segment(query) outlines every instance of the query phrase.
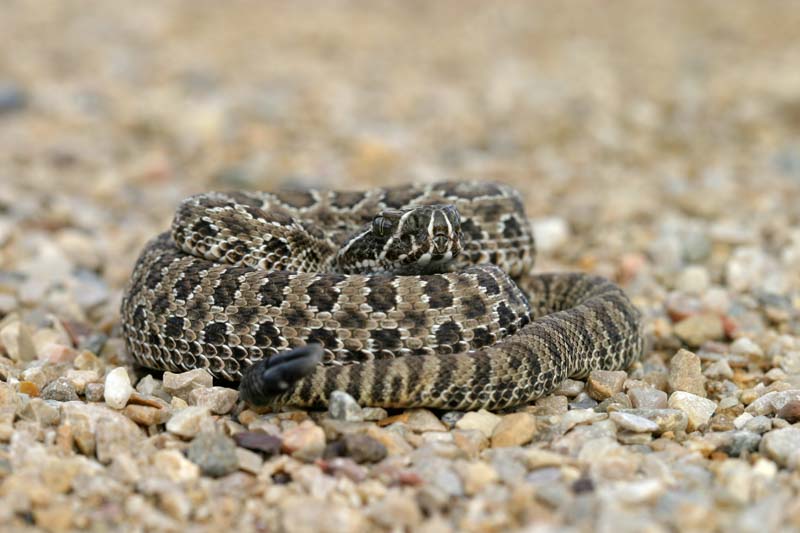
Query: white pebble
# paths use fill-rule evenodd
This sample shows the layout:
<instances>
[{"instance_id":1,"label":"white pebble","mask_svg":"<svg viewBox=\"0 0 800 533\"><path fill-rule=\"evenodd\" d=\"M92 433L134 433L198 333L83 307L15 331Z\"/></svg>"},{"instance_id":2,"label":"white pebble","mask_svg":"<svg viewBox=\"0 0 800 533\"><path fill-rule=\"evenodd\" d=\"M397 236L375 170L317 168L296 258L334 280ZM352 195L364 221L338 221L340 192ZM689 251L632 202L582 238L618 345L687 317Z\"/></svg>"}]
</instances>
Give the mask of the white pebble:
<instances>
[{"instance_id":1,"label":"white pebble","mask_svg":"<svg viewBox=\"0 0 800 533\"><path fill-rule=\"evenodd\" d=\"M105 401L108 406L117 409L121 409L125 407L131 395L134 391L126 369L122 367L117 367L106 375L104 390Z\"/></svg>"},{"instance_id":2,"label":"white pebble","mask_svg":"<svg viewBox=\"0 0 800 533\"><path fill-rule=\"evenodd\" d=\"M532 223L534 235L536 240L537 248L543 252L548 252L556 249L568 241L569 233L569 228L567 223L564 219L556 217L548 217L533 220Z\"/></svg>"}]
</instances>

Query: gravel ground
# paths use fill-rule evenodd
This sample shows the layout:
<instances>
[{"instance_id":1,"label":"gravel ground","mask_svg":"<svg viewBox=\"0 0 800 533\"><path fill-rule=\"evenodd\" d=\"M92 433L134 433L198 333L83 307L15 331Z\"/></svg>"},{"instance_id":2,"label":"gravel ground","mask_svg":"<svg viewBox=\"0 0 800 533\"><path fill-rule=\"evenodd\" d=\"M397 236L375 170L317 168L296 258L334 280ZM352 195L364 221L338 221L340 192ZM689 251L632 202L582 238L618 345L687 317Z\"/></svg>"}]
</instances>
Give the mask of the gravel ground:
<instances>
[{"instance_id":1,"label":"gravel ground","mask_svg":"<svg viewBox=\"0 0 800 533\"><path fill-rule=\"evenodd\" d=\"M800 75L800 11L783 2L379 2L27 2L5 1L0 22L0 406L0 530L246 531L708 531L796 531L800 526ZM134 367L118 334L120 294L143 242L167 226L176 203L186 195L214 188L271 189L287 183L357 188L442 177L490 179L514 184L523 192L540 241L540 270L582 270L619 281L646 315L649 350L628 372L596 372L585 382L569 381L555 394L509 413L442 413L362 409L338 394L329 413L256 414L202 371L158 377Z\"/></svg>"}]
</instances>

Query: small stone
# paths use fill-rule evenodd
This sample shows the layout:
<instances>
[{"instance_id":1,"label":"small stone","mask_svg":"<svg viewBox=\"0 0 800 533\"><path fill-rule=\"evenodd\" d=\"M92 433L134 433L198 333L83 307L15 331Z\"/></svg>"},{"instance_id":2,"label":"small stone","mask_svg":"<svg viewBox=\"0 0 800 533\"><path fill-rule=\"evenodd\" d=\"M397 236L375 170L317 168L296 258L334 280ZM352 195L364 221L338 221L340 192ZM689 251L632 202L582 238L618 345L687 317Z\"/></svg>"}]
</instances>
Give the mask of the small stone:
<instances>
[{"instance_id":1,"label":"small stone","mask_svg":"<svg viewBox=\"0 0 800 533\"><path fill-rule=\"evenodd\" d=\"M236 389L225 387L216 386L207 388L196 388L189 393L188 401L190 405L194 405L208 408L211 413L221 415L229 413L233 408L239 398L239 393Z\"/></svg>"},{"instance_id":2,"label":"small stone","mask_svg":"<svg viewBox=\"0 0 800 533\"><path fill-rule=\"evenodd\" d=\"M136 448L144 437L143 433L137 425L117 411L100 404L89 404L77 402L65 402L60 405L61 411L61 427L68 426L80 451L86 455L96 455L98 461L105 464L110 462L117 455Z\"/></svg>"},{"instance_id":3,"label":"small stone","mask_svg":"<svg viewBox=\"0 0 800 533\"><path fill-rule=\"evenodd\" d=\"M698 265L692 265L685 268L680 274L677 280L676 287L680 291L688 293L701 294L708 289L710 282L710 276L708 271L705 267Z\"/></svg>"},{"instance_id":4,"label":"small stone","mask_svg":"<svg viewBox=\"0 0 800 533\"><path fill-rule=\"evenodd\" d=\"M46 401L40 398L33 398L25 404L20 414L20 418L36 421L40 426L44 427L58 424L60 420L60 413L57 402L51 401Z\"/></svg>"},{"instance_id":5,"label":"small stone","mask_svg":"<svg viewBox=\"0 0 800 533\"><path fill-rule=\"evenodd\" d=\"M491 443L492 447L499 447L520 446L526 444L531 441L536 433L536 418L531 414L524 412L519 412L503 416L501 420L494 428L491 438Z\"/></svg>"},{"instance_id":6,"label":"small stone","mask_svg":"<svg viewBox=\"0 0 800 533\"><path fill-rule=\"evenodd\" d=\"M100 381L100 374L94 370L79 370L71 369L67 371L66 376L75 389L78 394L84 394L87 384Z\"/></svg>"},{"instance_id":7,"label":"small stone","mask_svg":"<svg viewBox=\"0 0 800 533\"><path fill-rule=\"evenodd\" d=\"M283 432L282 437L282 447L285 452L302 461L310 462L321 457L325 447L325 434L323 429L307 419L299 425Z\"/></svg>"},{"instance_id":8,"label":"small stone","mask_svg":"<svg viewBox=\"0 0 800 533\"><path fill-rule=\"evenodd\" d=\"M684 342L692 347L698 347L707 341L720 340L724 337L724 329L722 321L718 315L705 313L707 314L700 314L692 315L682 320L675 325L673 329L674 333Z\"/></svg>"},{"instance_id":9,"label":"small stone","mask_svg":"<svg viewBox=\"0 0 800 533\"><path fill-rule=\"evenodd\" d=\"M413 448L399 433L378 427L373 425L367 429L366 434L382 444L386 449L389 456L405 455L411 452Z\"/></svg>"},{"instance_id":10,"label":"small stone","mask_svg":"<svg viewBox=\"0 0 800 533\"><path fill-rule=\"evenodd\" d=\"M737 429L742 429L748 421L754 418L750 413L744 412L733 420L734 427Z\"/></svg>"},{"instance_id":11,"label":"small stone","mask_svg":"<svg viewBox=\"0 0 800 533\"><path fill-rule=\"evenodd\" d=\"M86 384L84 395L87 402L101 402L104 398L104 383L95 382Z\"/></svg>"},{"instance_id":12,"label":"small stone","mask_svg":"<svg viewBox=\"0 0 800 533\"><path fill-rule=\"evenodd\" d=\"M376 463L384 459L387 455L387 448L378 440L368 435L352 433L344 435L341 439L328 445L325 451L325 457L349 457L357 463Z\"/></svg>"},{"instance_id":13,"label":"small stone","mask_svg":"<svg viewBox=\"0 0 800 533\"><path fill-rule=\"evenodd\" d=\"M796 423L800 421L800 400L791 400L784 405L778 410L777 415L778 417L783 419L792 424Z\"/></svg>"},{"instance_id":14,"label":"small stone","mask_svg":"<svg viewBox=\"0 0 800 533\"><path fill-rule=\"evenodd\" d=\"M487 448L489 444L489 440L483 432L474 429L464 430L455 429L451 432L454 444L465 453L468 458L473 459L478 457L481 451Z\"/></svg>"},{"instance_id":15,"label":"small stone","mask_svg":"<svg viewBox=\"0 0 800 533\"><path fill-rule=\"evenodd\" d=\"M117 409L121 409L125 407L131 395L134 391L128 374L125 368L118 367L107 374L105 381L104 390L105 403L110 407Z\"/></svg>"},{"instance_id":16,"label":"small stone","mask_svg":"<svg viewBox=\"0 0 800 533\"><path fill-rule=\"evenodd\" d=\"M237 447L236 452L237 463L240 470L253 474L258 474L260 471L263 464L263 460L259 454L246 449L245 448Z\"/></svg>"},{"instance_id":17,"label":"small stone","mask_svg":"<svg viewBox=\"0 0 800 533\"><path fill-rule=\"evenodd\" d=\"M539 218L532 221L532 226L538 250L545 253L555 250L565 243L569 238L569 228L568 224L563 218L553 217Z\"/></svg>"},{"instance_id":18,"label":"small stone","mask_svg":"<svg viewBox=\"0 0 800 533\"><path fill-rule=\"evenodd\" d=\"M53 400L61 402L66 402L79 400L79 398L72 383L65 377L59 377L47 385L42 391L41 398L47 400Z\"/></svg>"},{"instance_id":19,"label":"small stone","mask_svg":"<svg viewBox=\"0 0 800 533\"><path fill-rule=\"evenodd\" d=\"M192 481L198 478L200 474L200 468L194 463L185 457L180 451L173 449L166 449L155 452L152 456L152 463L156 475L164 476L168 479L176 483Z\"/></svg>"},{"instance_id":20,"label":"small stone","mask_svg":"<svg viewBox=\"0 0 800 533\"><path fill-rule=\"evenodd\" d=\"M412 495L392 491L387 493L384 498L369 505L367 512L369 518L387 530L398 531L409 531L422 530L418 526L422 521L422 515L418 505ZM435 528L426 530L432 533L445 530Z\"/></svg>"},{"instance_id":21,"label":"small stone","mask_svg":"<svg viewBox=\"0 0 800 533\"><path fill-rule=\"evenodd\" d=\"M186 451L187 458L198 466L203 474L213 477L220 477L228 474L238 469L238 461L236 451L236 445L232 439L217 431L205 431L199 433L191 442Z\"/></svg>"},{"instance_id":22,"label":"small stone","mask_svg":"<svg viewBox=\"0 0 800 533\"><path fill-rule=\"evenodd\" d=\"M32 517L36 524L38 529L51 532L64 532L71 531L75 513L75 506L70 502L55 502L45 507L34 510ZM4 113L2 98L2 94L0 91L0 113Z\"/></svg>"},{"instance_id":23,"label":"small stone","mask_svg":"<svg viewBox=\"0 0 800 533\"><path fill-rule=\"evenodd\" d=\"M467 412L456 424L456 428L464 430L471 429L476 429L482 432L487 438L491 438L494 430L501 421L500 417L483 409L476 412Z\"/></svg>"},{"instance_id":24,"label":"small stone","mask_svg":"<svg viewBox=\"0 0 800 533\"><path fill-rule=\"evenodd\" d=\"M364 421L380 421L388 417L388 415L386 410L382 408L370 407L362 408L362 416Z\"/></svg>"},{"instance_id":25,"label":"small stone","mask_svg":"<svg viewBox=\"0 0 800 533\"><path fill-rule=\"evenodd\" d=\"M800 402L800 389L792 389L788 390L770 392L759 397L750 402L746 409L747 412L755 416L762 415L769 415L777 413L785 406L791 402Z\"/></svg>"},{"instance_id":26,"label":"small stone","mask_svg":"<svg viewBox=\"0 0 800 533\"><path fill-rule=\"evenodd\" d=\"M363 411L354 398L345 392L337 390L330 394L328 413L330 417L337 420L352 421L363 421Z\"/></svg>"},{"instance_id":27,"label":"small stone","mask_svg":"<svg viewBox=\"0 0 800 533\"><path fill-rule=\"evenodd\" d=\"M743 429L758 434L762 434L772 429L772 423L771 419L763 415L759 415L746 422Z\"/></svg>"},{"instance_id":28,"label":"small stone","mask_svg":"<svg viewBox=\"0 0 800 533\"><path fill-rule=\"evenodd\" d=\"M21 381L19 384L19 392L22 394L26 394L31 397L38 397L41 393L38 387L35 383L28 381Z\"/></svg>"},{"instance_id":29,"label":"small stone","mask_svg":"<svg viewBox=\"0 0 800 533\"><path fill-rule=\"evenodd\" d=\"M245 431L234 434L233 438L237 445L246 449L258 451L267 455L268 457L279 454L282 446L282 442L280 438L262 431Z\"/></svg>"},{"instance_id":30,"label":"small stone","mask_svg":"<svg viewBox=\"0 0 800 533\"><path fill-rule=\"evenodd\" d=\"M721 359L714 362L707 367L703 373L706 378L717 380L731 379L734 375L733 371L726 359Z\"/></svg>"},{"instance_id":31,"label":"small stone","mask_svg":"<svg viewBox=\"0 0 800 533\"><path fill-rule=\"evenodd\" d=\"M587 391L590 397L598 401L601 401L612 396L617 393L622 391L624 383L627 378L626 372L620 371L595 370L590 373L587 383Z\"/></svg>"},{"instance_id":32,"label":"small stone","mask_svg":"<svg viewBox=\"0 0 800 533\"><path fill-rule=\"evenodd\" d=\"M659 425L649 419L628 413L618 411L610 413L609 417L619 428L636 433L650 433L659 431Z\"/></svg>"},{"instance_id":33,"label":"small stone","mask_svg":"<svg viewBox=\"0 0 800 533\"><path fill-rule=\"evenodd\" d=\"M668 402L670 409L678 409L686 413L688 420L687 431L694 431L707 423L717 408L717 404L712 401L690 393L682 391L676 391L671 394Z\"/></svg>"},{"instance_id":34,"label":"small stone","mask_svg":"<svg viewBox=\"0 0 800 533\"><path fill-rule=\"evenodd\" d=\"M462 462L457 465L456 469L462 481L465 494L468 496L473 496L482 490L487 486L498 481L499 477L497 471L490 465L484 462Z\"/></svg>"},{"instance_id":35,"label":"small stone","mask_svg":"<svg viewBox=\"0 0 800 533\"><path fill-rule=\"evenodd\" d=\"M761 440L761 436L755 433L748 431L727 431L727 432L715 434L723 437L719 444L719 449L731 457L741 457L743 454L755 452L759 448L759 444Z\"/></svg>"},{"instance_id":36,"label":"small stone","mask_svg":"<svg viewBox=\"0 0 800 533\"><path fill-rule=\"evenodd\" d=\"M762 437L759 450L780 465L793 468L799 466L800 458L800 428L794 427L773 430L767 433Z\"/></svg>"},{"instance_id":37,"label":"small stone","mask_svg":"<svg viewBox=\"0 0 800 533\"><path fill-rule=\"evenodd\" d=\"M0 82L0 114L3 114L15 112L25 109L28 100L26 92L16 84L8 82Z\"/></svg>"},{"instance_id":38,"label":"small stone","mask_svg":"<svg viewBox=\"0 0 800 533\"><path fill-rule=\"evenodd\" d=\"M558 395L565 396L569 398L574 398L583 391L585 386L584 382L577 380L570 379L566 379L560 384L553 394Z\"/></svg>"},{"instance_id":39,"label":"small stone","mask_svg":"<svg viewBox=\"0 0 800 533\"><path fill-rule=\"evenodd\" d=\"M426 409L411 409L404 413L407 417L406 423L410 429L416 432L439 431L446 431L447 429L437 417L430 411Z\"/></svg>"},{"instance_id":40,"label":"small stone","mask_svg":"<svg viewBox=\"0 0 800 533\"><path fill-rule=\"evenodd\" d=\"M568 408L568 397L561 395L549 395L536 400L535 405L536 406L535 413L541 415L558 415L567 412Z\"/></svg>"},{"instance_id":41,"label":"small stone","mask_svg":"<svg viewBox=\"0 0 800 533\"><path fill-rule=\"evenodd\" d=\"M200 433L202 422L209 417L209 411L207 407L193 406L189 406L182 409L176 410L166 424L167 431L176 435L186 438L191 438Z\"/></svg>"},{"instance_id":42,"label":"small stone","mask_svg":"<svg viewBox=\"0 0 800 533\"><path fill-rule=\"evenodd\" d=\"M733 342L730 346L730 349L733 354L740 355L754 355L760 357L764 356L763 350L749 338L745 337L740 337Z\"/></svg>"},{"instance_id":43,"label":"small stone","mask_svg":"<svg viewBox=\"0 0 800 533\"><path fill-rule=\"evenodd\" d=\"M642 417L654 422L659 426L658 433L673 432L682 431L686 429L688 422L688 417L683 411L676 409L629 409L618 411L620 413L626 413L637 416Z\"/></svg>"},{"instance_id":44,"label":"small stone","mask_svg":"<svg viewBox=\"0 0 800 533\"><path fill-rule=\"evenodd\" d=\"M162 408L158 408L145 405L132 404L126 406L122 411L125 416L140 425L145 426L151 426L165 423L170 417L170 412L166 407Z\"/></svg>"},{"instance_id":45,"label":"small stone","mask_svg":"<svg viewBox=\"0 0 800 533\"><path fill-rule=\"evenodd\" d=\"M213 378L209 372L204 369L201 368L181 373L164 372L162 383L163 388L167 393L185 400L188 402L190 392L195 389L200 387L209 388L213 386Z\"/></svg>"},{"instance_id":46,"label":"small stone","mask_svg":"<svg viewBox=\"0 0 800 533\"><path fill-rule=\"evenodd\" d=\"M679 391L685 391L702 397L706 397L705 382L705 378L702 373L700 360L697 355L685 349L681 349L671 359L669 368L668 383L670 392Z\"/></svg>"},{"instance_id":47,"label":"small stone","mask_svg":"<svg viewBox=\"0 0 800 533\"><path fill-rule=\"evenodd\" d=\"M639 387L628 390L628 394L633 408L648 409L664 409L668 407L668 395L663 391L654 388L646 387Z\"/></svg>"},{"instance_id":48,"label":"small stone","mask_svg":"<svg viewBox=\"0 0 800 533\"><path fill-rule=\"evenodd\" d=\"M567 408L572 409L584 410L585 409L594 409L600 404L585 392L581 392L566 406L562 412L558 413L549 412L545 409L540 411L540 408L537 404L536 413L538 415L544 415L563 414Z\"/></svg>"}]
</instances>

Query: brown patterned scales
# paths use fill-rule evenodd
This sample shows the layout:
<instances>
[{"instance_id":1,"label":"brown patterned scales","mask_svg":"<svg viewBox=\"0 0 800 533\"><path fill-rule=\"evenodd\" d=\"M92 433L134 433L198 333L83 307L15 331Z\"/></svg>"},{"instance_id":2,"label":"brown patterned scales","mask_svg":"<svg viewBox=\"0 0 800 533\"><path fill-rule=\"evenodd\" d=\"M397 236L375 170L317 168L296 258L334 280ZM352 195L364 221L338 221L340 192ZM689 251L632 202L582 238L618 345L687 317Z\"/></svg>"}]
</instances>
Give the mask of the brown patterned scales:
<instances>
[{"instance_id":1,"label":"brown patterned scales","mask_svg":"<svg viewBox=\"0 0 800 533\"><path fill-rule=\"evenodd\" d=\"M131 354L144 366L174 371L203 367L219 378L241 381L242 398L254 404L324 406L332 390L345 390L363 405L391 407L424 406L451 409L501 408L530 401L550 392L568 377L584 377L593 369L617 369L627 367L641 352L640 316L619 287L601 278L577 273L532 275L534 240L518 192L499 184L442 182L428 185L377 189L361 193L311 190L270 193L210 193L189 198L179 207L171 230L150 242L140 256L122 304L123 329Z\"/></svg>"}]
</instances>

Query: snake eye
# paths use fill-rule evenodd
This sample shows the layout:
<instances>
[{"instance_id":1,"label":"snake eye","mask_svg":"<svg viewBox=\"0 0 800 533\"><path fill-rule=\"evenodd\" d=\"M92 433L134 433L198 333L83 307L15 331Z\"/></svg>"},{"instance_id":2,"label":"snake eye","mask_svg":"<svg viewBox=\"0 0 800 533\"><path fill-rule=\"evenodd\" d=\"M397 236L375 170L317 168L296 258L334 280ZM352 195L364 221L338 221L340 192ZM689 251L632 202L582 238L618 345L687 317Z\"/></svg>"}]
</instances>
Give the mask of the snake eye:
<instances>
[{"instance_id":1,"label":"snake eye","mask_svg":"<svg viewBox=\"0 0 800 533\"><path fill-rule=\"evenodd\" d=\"M392 228L392 222L388 219L383 216L379 215L373 219L372 226L373 232L379 236L383 236L387 234Z\"/></svg>"}]
</instances>

